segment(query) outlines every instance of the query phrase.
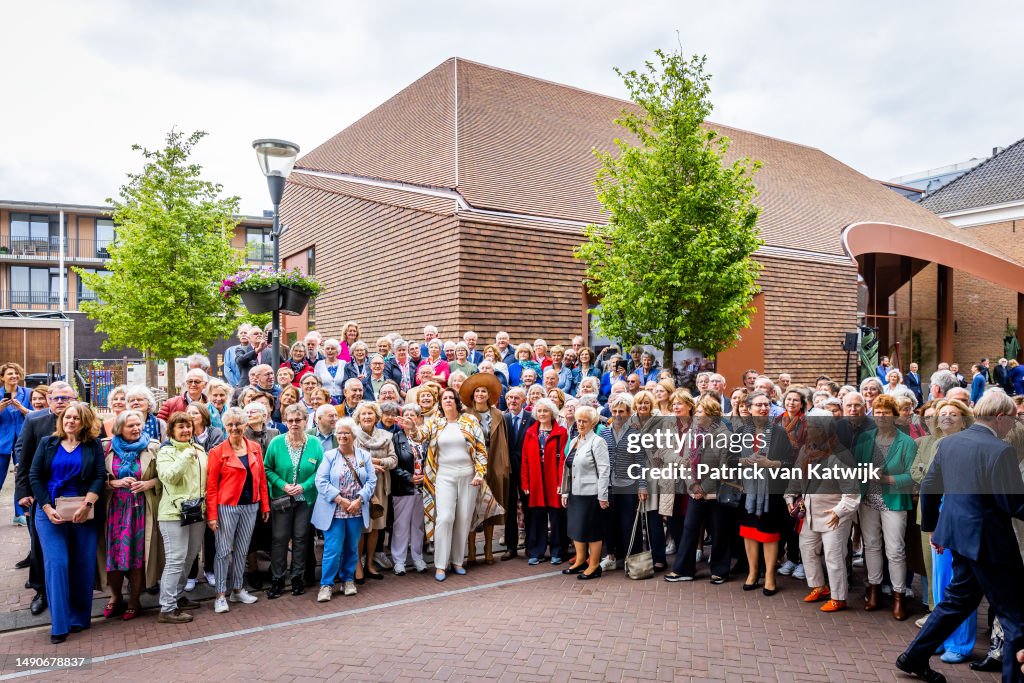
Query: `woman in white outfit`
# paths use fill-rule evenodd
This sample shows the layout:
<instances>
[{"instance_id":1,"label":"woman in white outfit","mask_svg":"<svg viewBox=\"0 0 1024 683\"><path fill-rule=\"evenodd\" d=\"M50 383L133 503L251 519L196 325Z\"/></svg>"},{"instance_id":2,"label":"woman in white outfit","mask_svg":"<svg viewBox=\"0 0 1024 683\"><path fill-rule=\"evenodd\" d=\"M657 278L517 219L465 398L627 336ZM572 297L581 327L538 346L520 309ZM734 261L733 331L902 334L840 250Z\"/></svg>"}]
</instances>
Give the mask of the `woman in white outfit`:
<instances>
[{"instance_id":1,"label":"woman in white outfit","mask_svg":"<svg viewBox=\"0 0 1024 683\"><path fill-rule=\"evenodd\" d=\"M476 418L462 414L462 404L458 392L447 387L440 395L441 415L426 420L418 429L410 418L400 417L395 420L412 439L426 444L426 457L423 487L426 538L434 541L435 580L444 582L449 563L458 576L466 573L463 565L479 493L484 484L487 456L482 430Z\"/></svg>"},{"instance_id":2,"label":"woman in white outfit","mask_svg":"<svg viewBox=\"0 0 1024 683\"><path fill-rule=\"evenodd\" d=\"M796 465L804 474L803 479L794 479L785 496L791 515L803 514L800 519L799 544L804 563L807 583L811 590L803 601L810 603L826 600L820 611L831 612L843 610L847 608L848 584L846 558L847 542L861 499L858 482L852 479L828 479L807 477L812 465L819 465L819 473L835 466L848 467L853 457L837 440L835 422L830 410L812 409L807 415L805 442L800 451ZM819 555L823 555L827 576L823 573Z\"/></svg>"}]
</instances>

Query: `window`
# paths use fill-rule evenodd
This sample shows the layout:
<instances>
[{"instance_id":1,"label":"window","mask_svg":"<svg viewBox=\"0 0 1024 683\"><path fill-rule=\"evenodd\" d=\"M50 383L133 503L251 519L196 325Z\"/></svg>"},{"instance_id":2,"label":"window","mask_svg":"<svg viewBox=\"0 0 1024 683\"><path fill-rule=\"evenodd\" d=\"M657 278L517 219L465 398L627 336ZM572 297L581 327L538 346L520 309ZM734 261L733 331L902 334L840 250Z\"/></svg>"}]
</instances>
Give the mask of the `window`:
<instances>
[{"instance_id":1,"label":"window","mask_svg":"<svg viewBox=\"0 0 1024 683\"><path fill-rule=\"evenodd\" d=\"M115 238L115 234L114 223L112 219L96 219L95 233L96 237L95 250L96 257L101 258L108 258L109 256L107 249L113 242Z\"/></svg>"},{"instance_id":2,"label":"window","mask_svg":"<svg viewBox=\"0 0 1024 683\"><path fill-rule=\"evenodd\" d=\"M84 301L97 301L98 299L95 293L87 287L79 275L77 278L77 301L80 303ZM110 271L99 269L89 269L83 268L82 271L86 273L98 273L105 277L110 275Z\"/></svg>"},{"instance_id":3,"label":"window","mask_svg":"<svg viewBox=\"0 0 1024 683\"><path fill-rule=\"evenodd\" d=\"M315 307L315 299L311 299L307 307L307 329L312 330L316 328ZM309 277L315 276L315 248L311 247L307 252L307 268L306 272Z\"/></svg>"},{"instance_id":4,"label":"window","mask_svg":"<svg viewBox=\"0 0 1024 683\"><path fill-rule=\"evenodd\" d=\"M42 214L12 213L10 218L11 224L11 251L16 254L45 254L59 251L60 233L60 216L55 214ZM65 223L65 243L67 240L67 223Z\"/></svg>"},{"instance_id":5,"label":"window","mask_svg":"<svg viewBox=\"0 0 1024 683\"><path fill-rule=\"evenodd\" d=\"M247 261L254 262L271 262L273 258L273 251L272 232L271 228L256 228L250 227L246 229L246 247L245 256Z\"/></svg>"},{"instance_id":6,"label":"window","mask_svg":"<svg viewBox=\"0 0 1024 683\"><path fill-rule=\"evenodd\" d=\"M60 268L13 266L10 269L10 280L9 284L10 304L12 308L53 310L59 306L60 298Z\"/></svg>"}]
</instances>

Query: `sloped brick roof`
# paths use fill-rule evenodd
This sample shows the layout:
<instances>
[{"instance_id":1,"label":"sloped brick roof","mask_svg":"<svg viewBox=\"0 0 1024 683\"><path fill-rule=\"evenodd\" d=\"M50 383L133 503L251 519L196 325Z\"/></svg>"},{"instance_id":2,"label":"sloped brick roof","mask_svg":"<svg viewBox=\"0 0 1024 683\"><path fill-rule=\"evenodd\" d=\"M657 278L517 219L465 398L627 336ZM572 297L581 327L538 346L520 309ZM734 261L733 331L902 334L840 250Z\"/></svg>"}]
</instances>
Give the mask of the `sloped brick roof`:
<instances>
[{"instance_id":1,"label":"sloped brick roof","mask_svg":"<svg viewBox=\"0 0 1024 683\"><path fill-rule=\"evenodd\" d=\"M473 208L585 222L604 222L593 187L597 163L592 150L613 150L615 138L627 134L613 120L632 103L453 57L447 60L299 160L296 168L346 174L458 190ZM925 209L817 149L714 123L708 124L732 140L729 158L748 157L764 162L755 178L762 210L758 224L767 245L845 256L841 240L842 229L856 222L892 223L939 235L990 252L989 248Z\"/></svg>"},{"instance_id":2,"label":"sloped brick roof","mask_svg":"<svg viewBox=\"0 0 1024 683\"><path fill-rule=\"evenodd\" d=\"M1019 201L1024 200L1024 139L1020 139L999 153L991 157L919 201L922 206L936 213L940 214Z\"/></svg>"}]
</instances>

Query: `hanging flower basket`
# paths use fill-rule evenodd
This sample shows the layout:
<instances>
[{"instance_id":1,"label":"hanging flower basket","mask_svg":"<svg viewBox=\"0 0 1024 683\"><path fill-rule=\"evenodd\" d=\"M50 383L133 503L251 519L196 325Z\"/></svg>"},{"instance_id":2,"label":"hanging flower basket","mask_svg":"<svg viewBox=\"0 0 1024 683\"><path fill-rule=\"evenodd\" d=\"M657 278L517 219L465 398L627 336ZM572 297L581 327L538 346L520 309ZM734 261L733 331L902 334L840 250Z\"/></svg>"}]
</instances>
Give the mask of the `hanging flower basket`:
<instances>
[{"instance_id":1,"label":"hanging flower basket","mask_svg":"<svg viewBox=\"0 0 1024 683\"><path fill-rule=\"evenodd\" d=\"M220 286L220 292L227 299L237 296L241 297L246 309L253 314L267 313L279 309L286 314L299 315L305 310L310 298L318 295L322 289L320 283L314 278L304 275L296 269L287 271L276 270L271 267L245 268L223 280Z\"/></svg>"},{"instance_id":2,"label":"hanging flower basket","mask_svg":"<svg viewBox=\"0 0 1024 683\"><path fill-rule=\"evenodd\" d=\"M247 290L239 291L238 293L246 309L252 314L261 314L273 312L278 305L280 293L280 287L275 285L257 290Z\"/></svg>"},{"instance_id":3,"label":"hanging flower basket","mask_svg":"<svg viewBox=\"0 0 1024 683\"><path fill-rule=\"evenodd\" d=\"M308 293L289 286L282 285L280 288L280 309L282 313L293 315L301 315L308 304L310 297Z\"/></svg>"}]
</instances>

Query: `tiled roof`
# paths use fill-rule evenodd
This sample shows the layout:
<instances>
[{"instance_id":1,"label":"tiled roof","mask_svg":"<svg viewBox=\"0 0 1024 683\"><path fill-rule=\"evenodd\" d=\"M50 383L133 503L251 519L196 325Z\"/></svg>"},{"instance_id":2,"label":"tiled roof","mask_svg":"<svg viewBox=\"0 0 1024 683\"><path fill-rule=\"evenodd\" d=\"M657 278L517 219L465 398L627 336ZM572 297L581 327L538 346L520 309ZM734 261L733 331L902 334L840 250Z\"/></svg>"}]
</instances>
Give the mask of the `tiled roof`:
<instances>
[{"instance_id":1,"label":"tiled roof","mask_svg":"<svg viewBox=\"0 0 1024 683\"><path fill-rule=\"evenodd\" d=\"M630 102L456 58L444 62L298 161L297 167L458 190L473 208L584 222L604 222L593 186L597 164L593 149L613 150L615 138L627 133L613 121ZM755 178L762 210L758 223L763 237L770 246L844 255L840 232L854 222L895 223L988 249L931 212L888 189L819 150L719 124L708 124L731 138L730 158L745 156L764 162Z\"/></svg>"},{"instance_id":2,"label":"tiled roof","mask_svg":"<svg viewBox=\"0 0 1024 683\"><path fill-rule=\"evenodd\" d=\"M940 214L1019 201L1024 200L1024 138L1011 145L919 201L921 205L934 212Z\"/></svg>"}]
</instances>

